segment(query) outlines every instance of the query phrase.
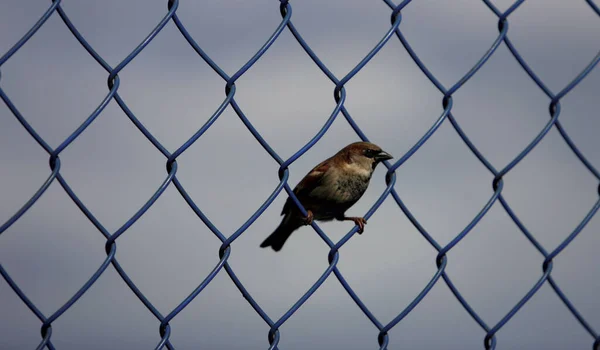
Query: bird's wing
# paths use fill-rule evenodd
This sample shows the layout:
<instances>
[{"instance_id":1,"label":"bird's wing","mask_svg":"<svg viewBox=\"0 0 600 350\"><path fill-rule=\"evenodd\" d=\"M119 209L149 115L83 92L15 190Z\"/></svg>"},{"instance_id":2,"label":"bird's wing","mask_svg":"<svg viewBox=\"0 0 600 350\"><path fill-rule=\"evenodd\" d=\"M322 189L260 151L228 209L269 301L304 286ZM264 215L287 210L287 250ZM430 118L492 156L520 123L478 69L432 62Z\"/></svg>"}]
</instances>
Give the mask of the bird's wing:
<instances>
[{"instance_id":1,"label":"bird's wing","mask_svg":"<svg viewBox=\"0 0 600 350\"><path fill-rule=\"evenodd\" d=\"M309 172L297 185L294 189L294 193L302 203L303 198L307 197L309 193L319 185L324 176L330 168L329 158L318 165ZM291 198L288 198L283 208L281 215L288 213L296 205Z\"/></svg>"}]
</instances>

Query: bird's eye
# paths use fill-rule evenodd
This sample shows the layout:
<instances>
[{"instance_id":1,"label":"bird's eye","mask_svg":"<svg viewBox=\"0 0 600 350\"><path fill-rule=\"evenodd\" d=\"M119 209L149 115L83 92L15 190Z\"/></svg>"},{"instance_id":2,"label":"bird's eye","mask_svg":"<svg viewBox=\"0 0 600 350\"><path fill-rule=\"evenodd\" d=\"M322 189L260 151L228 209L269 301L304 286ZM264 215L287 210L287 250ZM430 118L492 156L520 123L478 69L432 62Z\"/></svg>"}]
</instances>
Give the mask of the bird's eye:
<instances>
[{"instance_id":1,"label":"bird's eye","mask_svg":"<svg viewBox=\"0 0 600 350\"><path fill-rule=\"evenodd\" d=\"M374 150L370 149L366 149L364 152L364 155L369 158L373 158L378 152Z\"/></svg>"}]
</instances>

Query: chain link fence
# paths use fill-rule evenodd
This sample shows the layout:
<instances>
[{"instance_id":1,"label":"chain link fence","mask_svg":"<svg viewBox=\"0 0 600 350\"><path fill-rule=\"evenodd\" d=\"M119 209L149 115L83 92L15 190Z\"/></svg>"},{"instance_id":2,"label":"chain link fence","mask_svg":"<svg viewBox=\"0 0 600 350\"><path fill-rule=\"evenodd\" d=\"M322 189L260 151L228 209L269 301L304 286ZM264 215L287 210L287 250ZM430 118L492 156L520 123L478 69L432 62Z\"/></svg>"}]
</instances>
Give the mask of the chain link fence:
<instances>
[{"instance_id":1,"label":"chain link fence","mask_svg":"<svg viewBox=\"0 0 600 350\"><path fill-rule=\"evenodd\" d=\"M498 19L498 34L489 49L463 77L451 86L445 87L423 63L402 33L402 9L410 5L411 0L396 4L389 0L383 0L389 8L390 26L375 46L355 67L342 77L335 76L311 48L294 25L292 3L283 0L278 4L282 21L254 56L230 76L212 60L188 32L177 14L179 0L169 0L165 15L143 41L115 67L110 66L85 39L70 20L59 0L55 0L34 26L7 52L0 59L0 69L33 36L43 28L45 22L52 16L59 16L75 38L96 62L106 70L108 93L92 114L68 137L57 148L52 148L27 121L3 89L0 74L0 96L17 120L49 155L49 176L33 196L7 221L0 226L0 234L10 227L33 206L53 182L58 182L74 203L106 239L105 247L106 258L89 280L61 307L50 315L43 314L20 288L5 268L0 264L0 273L12 289L41 322L41 341L37 348L55 349L52 340L52 324L76 303L111 265L144 305L160 322L160 340L155 349L175 349L177 345L171 342L171 321L199 295L219 273L226 273L252 307L270 328L268 335L268 349L277 349L282 335L279 329L315 292L327 278L335 277L360 309L379 331L376 337L380 349L387 349L390 340L388 332L405 318L427 295L437 283L445 284L464 308L485 332L482 348L495 350L497 342L496 334L545 284L549 285L590 337L590 347L600 350L600 336L571 302L552 275L553 261L577 236L600 208L600 198L589 210L581 221L558 246L549 248L543 247L520 220L502 194L504 186L503 178L539 144L552 129L556 129L577 159L600 181L600 173L580 151L560 122L561 100L591 72L600 60L600 51L591 61L587 67L559 92L551 91L530 67L509 38L509 18L525 0L519 0L502 13L491 1L482 0ZM320 140L337 118L344 118L361 140L369 141L344 104L346 97L345 85L391 40L398 40L422 72L442 94L443 112L412 148L392 163L386 163L385 190L364 216L368 220L390 195L409 220L438 253L435 260L437 271L415 299L390 322L385 324L378 320L355 292L338 268L339 250L358 231L356 226L337 242L332 241L314 222L312 227L329 247L329 265L318 279L293 306L278 319L272 319L253 298L228 262L232 253L231 244L243 234L271 204L281 192L285 191L306 215L288 183L289 175L288 167ZM114 232L108 231L79 198L61 175L61 155L102 112L113 99L130 120L166 159L166 178L151 197L130 219ZM168 23L172 23L202 60L222 78L225 89L225 97L220 106L200 129L180 147L172 152L163 146L134 114L119 95L120 73L163 29ZM174 186L197 216L222 242L219 252L220 259L213 269L189 296L166 315L159 312L127 274L116 257L117 241L157 200L169 186ZM239 118L264 149L280 166L278 173L280 181L269 197L239 229L229 236L224 235L203 212L177 177L177 159L210 128L228 106L232 107ZM236 101L236 81L267 52L287 29L318 68L335 84L334 95L336 106L317 134L304 146L287 159L282 159L255 128ZM446 245L439 244L418 221L395 190L396 171L430 139L443 123L449 123L473 154L490 171L493 192L488 201L466 227ZM507 48L523 70L548 98L548 122L522 151L503 168L497 169L482 154L464 131L452 112L454 94L487 63L502 44ZM496 324L486 323L454 284L447 272L447 254L477 225L493 206L499 203L527 239L543 257L542 272L538 280L514 307ZM600 8L591 0L585 0L591 10L600 16Z\"/></svg>"}]
</instances>

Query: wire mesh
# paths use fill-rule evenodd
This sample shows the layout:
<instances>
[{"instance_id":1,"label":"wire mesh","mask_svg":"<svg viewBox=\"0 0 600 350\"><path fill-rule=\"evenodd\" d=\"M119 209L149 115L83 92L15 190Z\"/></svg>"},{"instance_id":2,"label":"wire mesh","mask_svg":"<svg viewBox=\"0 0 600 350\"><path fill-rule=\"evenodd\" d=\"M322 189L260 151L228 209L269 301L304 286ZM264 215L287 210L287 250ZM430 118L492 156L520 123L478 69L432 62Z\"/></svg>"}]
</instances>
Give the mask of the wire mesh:
<instances>
[{"instance_id":1,"label":"wire mesh","mask_svg":"<svg viewBox=\"0 0 600 350\"><path fill-rule=\"evenodd\" d=\"M244 65L231 76L224 72L205 52L189 33L177 14L179 0L168 0L167 12L145 39L113 69L86 40L72 23L58 0L54 0L51 5L32 28L7 52L0 58L0 68L38 31L51 16L58 15L81 45L108 74L108 93L90 116L56 148L52 148L27 121L0 86L0 96L18 121L49 155L50 174L34 195L6 222L0 226L0 234L13 225L44 193L53 182L57 181L75 204L106 239L106 258L84 285L61 307L49 316L42 313L22 291L1 264L0 273L12 289L41 322L41 341L36 349L55 349L52 340L52 323L60 317L94 284L111 264L122 279L160 323L159 333L161 339L155 349L176 349L170 340L172 320L200 294L216 275L225 271L251 306L270 327L268 335L269 349L277 349L282 335L279 329L310 297L333 274L356 304L378 330L377 340L380 349L387 349L389 342L388 332L406 317L442 279L462 306L485 332L484 349L496 349L498 331L547 283L590 336L593 349L600 350L600 335L583 317L552 277L553 261L577 236L600 208L600 198L566 239L553 249L545 249L527 229L502 195L504 177L539 144L552 128L556 128L564 141L583 165L600 181L600 173L583 155L558 120L561 110L560 100L585 78L600 61L600 51L591 61L584 70L559 92L552 92L539 78L519 53L508 37L508 18L525 0L518 0L503 13L488 0L482 1L498 17L498 35L488 50L464 76L449 88L442 85L421 60L401 31L402 15L401 10L410 4L411 0L396 4L389 0L383 0L390 9L390 27L371 51L351 70L341 78L336 77L319 58L292 23L292 5L286 0L280 0L281 22L264 44ZM360 299L338 268L339 250L358 230L356 226L337 242L331 241L315 222L312 227L329 247L329 265L319 278L292 307L278 319L272 319L253 298L228 263L231 253L231 244L251 226L284 189L305 216L305 211L288 184L289 174L288 167L318 142L328 130L340 113L363 141L369 140L351 116L344 104L346 97L345 85L394 37L398 39L420 70L442 94L443 112L413 147L394 163L385 162L387 169L385 180L387 187L364 216L368 220L389 195L421 234L438 252L436 259L437 270L416 298L389 323L382 324ZM109 232L78 197L61 175L60 155L102 112L111 100L115 101L139 130L166 158L166 178L142 207L115 232ZM219 107L202 127L175 151L170 152L148 130L133 113L119 95L120 73L158 34L171 20L195 52L225 81L225 98ZM195 290L167 315L161 314L131 280L116 258L116 242L156 201L171 184L175 187L196 215L222 242L219 251L220 260ZM177 177L177 158L183 153L208 130L228 106L232 107L239 118L264 149L280 166L278 172L280 182L267 199L242 226L229 236L224 236L196 204ZM288 159L282 159L253 126L235 99L236 81L265 54L286 28L318 67L335 85L334 91L335 107L322 127L314 137ZM423 227L404 203L394 188L396 180L395 171L425 144L444 122L448 122L477 159L484 165L493 176L492 185L493 193L485 205L466 227L445 246L440 245ZM453 96L490 58L503 43L523 70L548 98L550 119L533 140L511 161L501 169L497 169L484 157L462 129L452 112ZM482 219L497 201L522 233L543 257L542 274L539 279L522 298L500 321L492 325L487 324L470 305L452 281L447 271L447 255ZM600 16L600 8L591 0L585 0L591 10Z\"/></svg>"}]
</instances>

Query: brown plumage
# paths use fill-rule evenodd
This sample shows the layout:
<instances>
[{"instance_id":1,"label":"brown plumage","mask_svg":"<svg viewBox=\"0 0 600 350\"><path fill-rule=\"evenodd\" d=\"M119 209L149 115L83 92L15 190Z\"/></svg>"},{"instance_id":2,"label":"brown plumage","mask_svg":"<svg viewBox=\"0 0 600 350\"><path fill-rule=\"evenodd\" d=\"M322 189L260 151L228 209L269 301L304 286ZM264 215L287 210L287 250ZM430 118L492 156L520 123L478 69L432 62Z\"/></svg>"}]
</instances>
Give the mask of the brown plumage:
<instances>
[{"instance_id":1,"label":"brown plumage","mask_svg":"<svg viewBox=\"0 0 600 350\"><path fill-rule=\"evenodd\" d=\"M279 251L291 234L301 226L311 224L313 220L323 221L338 220L352 220L359 226L359 233L363 232L366 219L359 217L346 217L345 212L360 199L368 187L371 176L377 165L382 161L392 159L391 155L383 151L376 145L366 142L356 142L345 147L333 156L324 161L311 170L298 184L294 189L294 193L307 211L308 216L304 217L291 198L288 198L283 208L281 215L285 215L280 224L270 236L262 243L260 247L272 247L274 251Z\"/></svg>"}]
</instances>

